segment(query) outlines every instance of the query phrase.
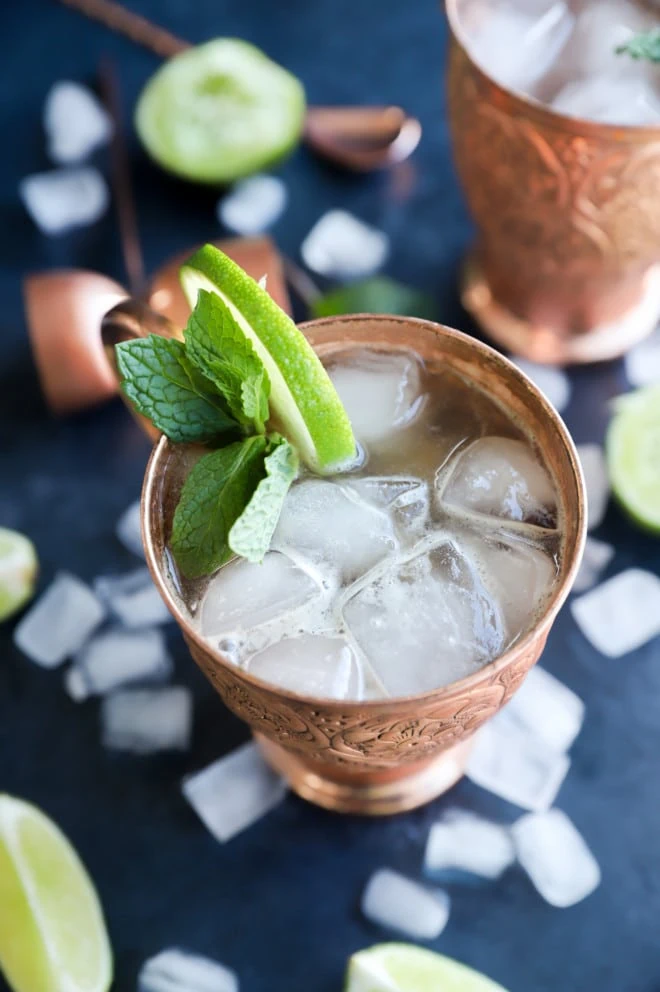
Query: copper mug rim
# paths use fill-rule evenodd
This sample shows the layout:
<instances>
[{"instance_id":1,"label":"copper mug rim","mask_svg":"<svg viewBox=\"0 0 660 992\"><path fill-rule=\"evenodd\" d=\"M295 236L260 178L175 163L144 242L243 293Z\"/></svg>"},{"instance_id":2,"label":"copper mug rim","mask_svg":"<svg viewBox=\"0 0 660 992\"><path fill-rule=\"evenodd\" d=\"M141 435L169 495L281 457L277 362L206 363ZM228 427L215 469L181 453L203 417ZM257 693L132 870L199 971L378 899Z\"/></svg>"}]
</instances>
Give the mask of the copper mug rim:
<instances>
[{"instance_id":1,"label":"copper mug rim","mask_svg":"<svg viewBox=\"0 0 660 992\"><path fill-rule=\"evenodd\" d=\"M328 317L303 323L299 326L304 332L330 326L355 322L400 323L464 342L482 358L495 365L500 373L518 380L530 392L542 415L550 420L562 444L576 484L577 540L570 549L563 548L561 570L554 588L542 612L529 631L502 654L477 671L461 679L425 692L391 698L354 701L313 697L282 688L257 677L240 668L240 677L260 689L308 706L320 706L345 710L352 705L376 714L389 704L403 705L428 699L430 695L442 695L445 691L453 694L478 687L480 683L489 681L527 651L531 644L546 635L569 593L579 566L586 535L586 499L583 475L575 445L562 419L535 384L514 364L494 349L462 332L421 318L397 317L379 314L358 314L348 316ZM183 611L165 575L154 537L155 489L161 478L161 466L172 446L166 437L161 437L154 447L146 469L141 499L141 528L147 563L160 594L186 637L202 651L211 654L214 660L230 671L236 671L236 666L203 637Z\"/></svg>"},{"instance_id":2,"label":"copper mug rim","mask_svg":"<svg viewBox=\"0 0 660 992\"><path fill-rule=\"evenodd\" d=\"M512 102L513 106L530 118L546 124L551 123L558 129L566 131L581 137L604 136L614 139L618 137L643 143L652 140L660 140L660 125L634 125L614 124L592 121L587 118L566 115L535 99L498 82L477 62L473 59L461 25L458 10L461 0L446 0L445 9L453 40L459 47L477 74L505 98Z\"/></svg>"}]
</instances>

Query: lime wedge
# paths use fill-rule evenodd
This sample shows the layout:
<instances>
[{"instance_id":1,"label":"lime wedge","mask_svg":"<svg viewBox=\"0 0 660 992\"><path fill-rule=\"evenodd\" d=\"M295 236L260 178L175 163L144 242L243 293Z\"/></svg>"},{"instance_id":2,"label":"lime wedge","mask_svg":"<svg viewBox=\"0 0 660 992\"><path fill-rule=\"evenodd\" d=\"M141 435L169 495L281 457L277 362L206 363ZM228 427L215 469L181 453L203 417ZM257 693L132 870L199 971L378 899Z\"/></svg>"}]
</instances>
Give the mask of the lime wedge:
<instances>
[{"instance_id":1,"label":"lime wedge","mask_svg":"<svg viewBox=\"0 0 660 992\"><path fill-rule=\"evenodd\" d=\"M106 992L112 981L111 951L98 898L84 867L72 846L56 825L39 810L30 804L7 795L0 795L0 967L14 992Z\"/></svg>"},{"instance_id":2,"label":"lime wedge","mask_svg":"<svg viewBox=\"0 0 660 992\"><path fill-rule=\"evenodd\" d=\"M268 166L283 158L297 143L301 135L306 109L304 89L297 79L254 46L242 40L219 38L186 50L167 61L150 79L142 90L136 108L135 123L138 134L150 156L164 168L186 179L208 183L224 184Z\"/></svg>"},{"instance_id":3,"label":"lime wedge","mask_svg":"<svg viewBox=\"0 0 660 992\"><path fill-rule=\"evenodd\" d=\"M660 534L660 385L654 385L631 393L617 400L615 413L608 430L606 445L607 462L613 491L621 505L640 526L656 534Z\"/></svg>"},{"instance_id":4,"label":"lime wedge","mask_svg":"<svg viewBox=\"0 0 660 992\"><path fill-rule=\"evenodd\" d=\"M481 974L454 960L422 948L402 943L387 943L354 954L350 959L346 979L345 992L507 992L502 987Z\"/></svg>"},{"instance_id":5,"label":"lime wedge","mask_svg":"<svg viewBox=\"0 0 660 992\"><path fill-rule=\"evenodd\" d=\"M315 472L329 472L355 457L356 445L349 419L333 384L309 343L290 318L274 302L266 291L229 258L213 246L207 244L196 252L181 269L181 282L190 306L194 308L200 288L216 293L225 303L262 360L267 370L271 386L270 405L274 426L297 447L300 457Z\"/></svg>"},{"instance_id":6,"label":"lime wedge","mask_svg":"<svg viewBox=\"0 0 660 992\"><path fill-rule=\"evenodd\" d=\"M23 607L33 595L38 568L38 561L34 546L24 535L10 529L0 528L0 622L8 618Z\"/></svg>"}]
</instances>

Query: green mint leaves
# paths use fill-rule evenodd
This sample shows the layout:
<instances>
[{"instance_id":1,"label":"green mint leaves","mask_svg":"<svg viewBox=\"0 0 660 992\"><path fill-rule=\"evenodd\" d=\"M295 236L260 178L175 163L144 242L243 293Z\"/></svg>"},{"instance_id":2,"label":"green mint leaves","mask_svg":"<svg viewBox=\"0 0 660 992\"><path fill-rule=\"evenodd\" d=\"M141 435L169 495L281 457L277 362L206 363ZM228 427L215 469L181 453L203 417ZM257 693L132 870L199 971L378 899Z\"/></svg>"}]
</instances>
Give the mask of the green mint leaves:
<instances>
[{"instance_id":1,"label":"green mint leaves","mask_svg":"<svg viewBox=\"0 0 660 992\"><path fill-rule=\"evenodd\" d=\"M641 33L636 35L627 42L616 49L616 54L626 54L636 60L647 60L653 62L660 62L660 28L655 28L649 31Z\"/></svg>"},{"instance_id":2,"label":"green mint leaves","mask_svg":"<svg viewBox=\"0 0 660 992\"><path fill-rule=\"evenodd\" d=\"M217 447L199 460L186 479L174 516L170 545L177 563L183 574L191 579L212 573L235 554L260 562L267 552L286 494L298 471L298 451L280 434L265 434L269 413L270 382L261 358L223 300L216 294L200 290L197 303L186 326L183 342L154 335L118 344L116 350L123 390L137 410L145 416L174 443L206 443Z\"/></svg>"}]
</instances>

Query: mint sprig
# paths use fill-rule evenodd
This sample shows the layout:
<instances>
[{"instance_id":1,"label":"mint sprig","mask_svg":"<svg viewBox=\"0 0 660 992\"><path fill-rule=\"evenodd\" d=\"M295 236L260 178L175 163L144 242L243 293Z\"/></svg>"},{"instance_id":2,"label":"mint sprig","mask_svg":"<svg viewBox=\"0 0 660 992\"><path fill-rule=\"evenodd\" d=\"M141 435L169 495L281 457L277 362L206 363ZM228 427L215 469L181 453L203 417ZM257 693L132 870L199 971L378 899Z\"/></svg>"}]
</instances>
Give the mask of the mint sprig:
<instances>
[{"instance_id":1,"label":"mint sprig","mask_svg":"<svg viewBox=\"0 0 660 992\"><path fill-rule=\"evenodd\" d=\"M270 452L264 459L265 476L258 484L249 502L230 530L228 540L229 545L234 553L254 562L262 561L265 554L269 547L289 488L298 473L299 462L297 450L284 438L277 435L270 435Z\"/></svg>"},{"instance_id":2,"label":"mint sprig","mask_svg":"<svg viewBox=\"0 0 660 992\"><path fill-rule=\"evenodd\" d=\"M636 60L647 60L653 62L660 62L660 28L655 28L646 32L640 33L634 36L625 43L616 48L616 54L626 54Z\"/></svg>"}]
</instances>

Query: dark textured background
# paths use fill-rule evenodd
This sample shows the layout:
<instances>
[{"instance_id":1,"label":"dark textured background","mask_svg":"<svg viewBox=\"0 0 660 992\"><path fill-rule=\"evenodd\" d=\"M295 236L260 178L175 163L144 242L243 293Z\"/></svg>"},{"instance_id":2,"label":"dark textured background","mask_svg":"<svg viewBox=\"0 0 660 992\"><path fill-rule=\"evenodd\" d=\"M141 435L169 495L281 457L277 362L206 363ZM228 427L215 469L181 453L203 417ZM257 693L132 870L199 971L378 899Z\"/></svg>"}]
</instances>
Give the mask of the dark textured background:
<instances>
[{"instance_id":1,"label":"dark textured background","mask_svg":"<svg viewBox=\"0 0 660 992\"><path fill-rule=\"evenodd\" d=\"M97 703L72 704L61 687L61 671L46 673L19 656L11 644L11 624L0 630L0 788L34 800L63 825L92 872L105 908L116 957L116 992L132 991L142 959L175 942L217 958L239 971L242 992L338 992L347 955L386 936L359 918L360 891L371 870L383 864L418 873L427 827L447 803L458 801L493 816L513 820L517 811L465 782L425 810L379 823L337 817L290 798L270 816L223 848L212 839L179 795L179 780L246 738L245 729L227 713L193 666L177 633L170 632L179 681L190 685L196 694L194 743L189 754L141 759L102 752ZM110 54L120 66L127 115L142 83L157 64L155 58L49 1L2 4L0 105L2 109L0 284L0 523L27 531L40 549L43 586L61 566L89 580L98 573L131 568L137 562L117 544L112 530L119 513L137 496L149 448L119 403L65 421L53 422L40 399L24 330L19 278L29 270L64 265L86 266L123 278L113 216L90 228L58 239L42 238L25 215L15 193L19 177L47 166L39 118L47 89L58 78L92 81L100 56ZM451 888L453 909L449 926L433 946L490 974L514 992L656 992L660 987L660 642L615 662L590 649L565 609L553 630L543 663L587 700L587 715L558 804L575 820L603 867L603 885L585 902L564 912L545 905L520 871L510 869L498 883ZM435 0L284 0L160 0L134 0L133 6L194 42L225 32L256 42L302 77L313 102L400 102L422 119L425 136L415 159L415 184L407 200L395 199L388 176L359 178L337 175L301 150L280 170L291 191L291 205L274 232L281 247L294 256L304 235L323 210L341 205L390 232L394 245L387 272L433 292L443 321L471 330L456 300L456 269L471 232L451 166L442 84L446 29ZM133 148L141 229L148 268L204 238L218 236L212 192L185 187L163 176ZM609 399L625 387L622 366L617 363L573 372L573 399L566 418L578 442L602 439ZM618 547L612 572L633 564L660 571L660 544L637 533L611 507L601 533Z\"/></svg>"}]
</instances>

